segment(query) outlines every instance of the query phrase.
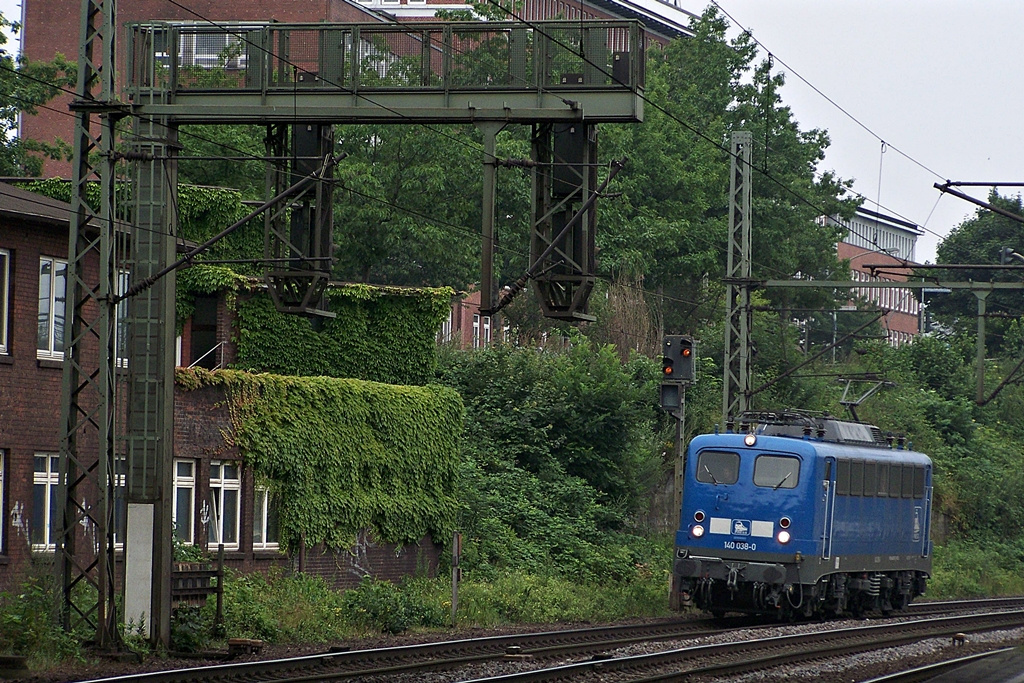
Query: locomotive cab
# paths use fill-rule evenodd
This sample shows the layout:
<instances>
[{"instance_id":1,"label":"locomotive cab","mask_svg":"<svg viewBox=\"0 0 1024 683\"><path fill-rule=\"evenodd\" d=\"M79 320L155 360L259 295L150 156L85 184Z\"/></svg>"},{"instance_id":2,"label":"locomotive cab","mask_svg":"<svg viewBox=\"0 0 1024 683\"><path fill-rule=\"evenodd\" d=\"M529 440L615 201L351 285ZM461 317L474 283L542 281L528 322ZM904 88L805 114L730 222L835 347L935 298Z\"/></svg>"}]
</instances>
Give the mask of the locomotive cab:
<instances>
[{"instance_id":1,"label":"locomotive cab","mask_svg":"<svg viewBox=\"0 0 1024 683\"><path fill-rule=\"evenodd\" d=\"M920 594L930 570L929 519L930 515L931 465L926 455L889 447L875 427L820 418L808 428L809 417L799 413L795 431L791 415L765 414L744 433L701 435L690 442L684 472L683 500L676 542L673 583L681 605L693 605L717 615L730 611L785 616L900 609Z\"/></svg>"}]
</instances>

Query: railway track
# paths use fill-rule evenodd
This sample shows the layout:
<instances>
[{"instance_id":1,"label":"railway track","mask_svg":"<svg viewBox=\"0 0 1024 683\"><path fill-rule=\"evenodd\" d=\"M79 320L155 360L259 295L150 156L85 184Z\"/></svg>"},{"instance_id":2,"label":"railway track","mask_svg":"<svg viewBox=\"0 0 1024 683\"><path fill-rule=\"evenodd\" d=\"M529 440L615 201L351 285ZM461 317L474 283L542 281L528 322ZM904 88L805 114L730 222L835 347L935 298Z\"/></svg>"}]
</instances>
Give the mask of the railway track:
<instances>
[{"instance_id":1,"label":"railway track","mask_svg":"<svg viewBox=\"0 0 1024 683\"><path fill-rule=\"evenodd\" d=\"M1024 626L1024 609L949 617L941 617L757 639L688 647L649 654L604 658L501 676L471 679L463 683L536 683L544 681L583 679L599 672L603 682L656 683L687 680L696 677L716 678L748 671L791 665L813 660L834 658L885 647L893 647L925 639L957 633L996 630Z\"/></svg>"},{"instance_id":2,"label":"railway track","mask_svg":"<svg viewBox=\"0 0 1024 683\"><path fill-rule=\"evenodd\" d=\"M181 681L288 681L339 680L378 677L382 680L408 675L412 681L417 672L449 670L499 661L535 667L539 663L557 658L593 654L604 658L606 653L633 645L653 641L705 638L738 629L778 627L778 622L756 622L743 618L719 619L674 619L640 624L564 630L446 641L414 645L341 652L331 652L279 660L243 662L138 674L94 681L174 683ZM915 617L978 609L1024 609L1024 598L991 600L921 603L912 605L908 615ZM618 665L613 658L578 663L572 665L584 670L589 665L609 670ZM551 680L527 677L520 680ZM719 645L696 646L716 649ZM968 627L958 626L953 631L961 631Z\"/></svg>"}]
</instances>

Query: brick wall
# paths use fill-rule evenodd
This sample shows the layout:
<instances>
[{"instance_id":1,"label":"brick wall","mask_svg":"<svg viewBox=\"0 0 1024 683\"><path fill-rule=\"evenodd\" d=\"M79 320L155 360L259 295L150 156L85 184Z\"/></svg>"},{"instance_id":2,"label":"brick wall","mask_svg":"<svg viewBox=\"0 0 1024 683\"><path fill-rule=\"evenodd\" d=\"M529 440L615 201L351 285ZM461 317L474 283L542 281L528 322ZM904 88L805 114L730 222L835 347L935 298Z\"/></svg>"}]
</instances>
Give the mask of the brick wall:
<instances>
[{"instance_id":1,"label":"brick wall","mask_svg":"<svg viewBox=\"0 0 1024 683\"><path fill-rule=\"evenodd\" d=\"M0 217L0 248L10 252L10 282L8 322L8 353L0 356L0 450L4 454L5 487L0 518L3 544L0 548L0 589L7 577L18 573L15 568L24 568L30 557L28 522L31 516L34 469L34 456L38 453L56 454L59 450L62 365L60 361L36 359L40 256L63 259L67 258L67 224L13 219ZM82 443L82 452L95 451L95 440ZM85 276L95 278L95 268Z\"/></svg>"},{"instance_id":2,"label":"brick wall","mask_svg":"<svg viewBox=\"0 0 1024 683\"><path fill-rule=\"evenodd\" d=\"M33 511L34 455L59 453L62 362L36 359L40 256L67 258L67 221L58 219L10 218L0 199L0 248L10 253L10 272L8 353L0 355L0 454L3 458L4 479L0 507L0 590L11 587L29 571L48 572L52 566L52 553L41 553L35 558L40 566L33 570L28 523ZM237 449L223 436L231 430L224 393L211 390L187 392L177 390L175 400L175 456L196 462L195 519L194 537L197 543L207 544L209 533L200 520L201 503L209 499L210 462L217 459L238 460ZM405 548L378 544L363 536L354 548L338 553L309 549L303 562L311 573L319 574L336 586L352 586L365 574L391 579L418 572L435 572L439 553L429 539ZM265 570L272 566L297 567L301 560L270 550L253 551L253 475L242 466L239 550L227 554L227 564L242 571ZM218 303L217 327L219 339L231 339L233 319L222 298ZM95 457L95 437L83 438L78 451L84 458ZM94 281L98 274L95 264L87 264L86 281ZM234 362L234 344L225 347L225 362ZM95 357L96 346L85 345L86 358Z\"/></svg>"}]
</instances>

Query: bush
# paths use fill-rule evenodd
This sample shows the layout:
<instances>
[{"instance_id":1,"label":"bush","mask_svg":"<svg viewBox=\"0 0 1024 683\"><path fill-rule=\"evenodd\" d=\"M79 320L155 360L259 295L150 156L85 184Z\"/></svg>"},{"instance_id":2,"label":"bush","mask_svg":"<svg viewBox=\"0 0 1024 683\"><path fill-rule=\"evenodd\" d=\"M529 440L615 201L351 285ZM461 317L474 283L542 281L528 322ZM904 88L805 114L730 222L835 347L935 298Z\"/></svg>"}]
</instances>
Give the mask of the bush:
<instances>
[{"instance_id":1,"label":"bush","mask_svg":"<svg viewBox=\"0 0 1024 683\"><path fill-rule=\"evenodd\" d=\"M229 572L225 582L224 613L225 633L231 637L249 637L274 642L325 642L351 634L343 620L341 595L329 588L322 579L301 574L285 575L278 569L266 577L258 573L239 575ZM212 600L203 610L212 610Z\"/></svg>"},{"instance_id":2,"label":"bush","mask_svg":"<svg viewBox=\"0 0 1024 683\"><path fill-rule=\"evenodd\" d=\"M933 575L928 587L929 598L944 599L988 597L1024 594L1024 546L1021 542L1011 543L984 542L972 544L956 540L952 540L944 546L935 546L933 557Z\"/></svg>"},{"instance_id":3,"label":"bush","mask_svg":"<svg viewBox=\"0 0 1024 683\"><path fill-rule=\"evenodd\" d=\"M489 582L464 581L459 588L458 623L465 625L490 626L513 623L535 624L559 622L600 622L635 617L652 617L668 615L669 580L667 573L645 571L627 582L612 582L605 584L586 584L551 576L540 576L512 571Z\"/></svg>"},{"instance_id":4,"label":"bush","mask_svg":"<svg viewBox=\"0 0 1024 683\"><path fill-rule=\"evenodd\" d=\"M0 592L0 653L28 656L32 665L42 667L65 660L80 657L79 638L72 634L66 633L55 618L59 611L60 592L56 588L51 578L28 577L22 584L18 592Z\"/></svg>"},{"instance_id":5,"label":"bush","mask_svg":"<svg viewBox=\"0 0 1024 683\"><path fill-rule=\"evenodd\" d=\"M184 606L173 610L171 622L171 650L179 652L194 653L206 648L210 643L212 631L212 621L205 617L202 609L198 607Z\"/></svg>"},{"instance_id":6,"label":"bush","mask_svg":"<svg viewBox=\"0 0 1024 683\"><path fill-rule=\"evenodd\" d=\"M343 599L343 608L346 619L352 624L363 628L394 634L403 632L414 626L443 626L446 622L446 616L440 604L435 603L431 605L421 592L411 588L408 582L400 586L366 577L357 588L346 592Z\"/></svg>"}]
</instances>

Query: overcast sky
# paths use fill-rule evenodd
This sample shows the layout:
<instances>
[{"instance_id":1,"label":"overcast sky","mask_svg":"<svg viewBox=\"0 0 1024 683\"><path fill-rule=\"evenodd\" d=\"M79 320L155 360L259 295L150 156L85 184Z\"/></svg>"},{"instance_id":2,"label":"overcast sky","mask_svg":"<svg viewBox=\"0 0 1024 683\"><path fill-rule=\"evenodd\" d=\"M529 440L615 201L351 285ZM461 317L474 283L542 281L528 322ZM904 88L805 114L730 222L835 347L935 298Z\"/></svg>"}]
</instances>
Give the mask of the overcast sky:
<instances>
[{"instance_id":1,"label":"overcast sky","mask_svg":"<svg viewBox=\"0 0 1024 683\"><path fill-rule=\"evenodd\" d=\"M867 198L866 207L908 219L927 231L918 243L917 259L933 261L938 241L976 209L973 205L934 189L932 184L946 180L1012 182L1024 180L1024 88L1021 65L1021 33L1024 28L1024 0L985 0L966 3L940 0L716 0L721 8L735 19L729 23L747 28L775 58L775 68L788 74L782 97L803 129L825 128L833 140L822 168L855 180L854 189ZM9 20L21 19L21 0L0 0L0 10ZM701 13L704 0L679 0L690 12ZM988 189L976 188L968 192L984 200ZM78 0L68 0L68 11L78 12ZM1016 194L1019 190L1006 188L1003 194Z\"/></svg>"},{"instance_id":2,"label":"overcast sky","mask_svg":"<svg viewBox=\"0 0 1024 683\"><path fill-rule=\"evenodd\" d=\"M802 129L825 128L833 141L822 168L855 180L854 189L867 198L864 206L902 217L922 226L927 232L918 242L917 260L933 260L940 239L975 211L976 206L932 188L936 181L1024 182L1024 89L1021 82L1021 32L1024 28L1024 3L1019 0L988 0L969 2L938 0L717 0L720 7L751 33L774 56L776 68L788 74L782 97ZM973 188L965 192L986 200L988 188ZM1018 194L1018 188L1002 188L1002 194ZM833 104L809 86L819 89Z\"/></svg>"}]
</instances>

